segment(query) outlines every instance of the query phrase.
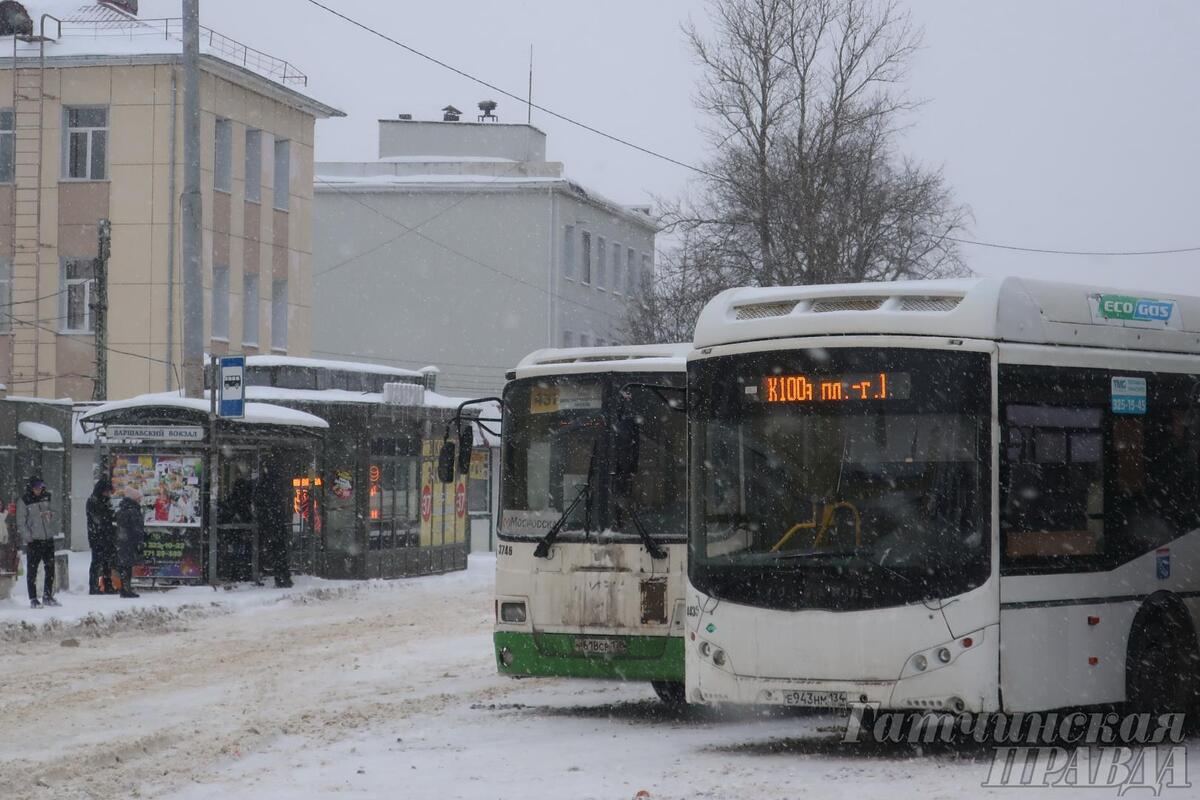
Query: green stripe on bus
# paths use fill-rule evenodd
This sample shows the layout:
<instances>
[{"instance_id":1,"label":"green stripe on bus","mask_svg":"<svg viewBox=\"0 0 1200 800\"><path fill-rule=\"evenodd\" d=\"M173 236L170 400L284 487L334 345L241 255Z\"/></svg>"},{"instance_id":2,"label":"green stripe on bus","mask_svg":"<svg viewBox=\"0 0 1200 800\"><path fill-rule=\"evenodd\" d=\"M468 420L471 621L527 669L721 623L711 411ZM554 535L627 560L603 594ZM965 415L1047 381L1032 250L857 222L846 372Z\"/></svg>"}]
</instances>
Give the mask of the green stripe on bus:
<instances>
[{"instance_id":1,"label":"green stripe on bus","mask_svg":"<svg viewBox=\"0 0 1200 800\"><path fill-rule=\"evenodd\" d=\"M622 639L628 647L624 654L587 654L575 653L575 634L537 634L510 632L494 632L495 653L499 670L502 674L518 676L593 678L635 681L684 681L684 646L682 637L617 636L601 638ZM505 665L499 656L506 650L512 657L511 664ZM589 639L602 637L584 636Z\"/></svg>"}]
</instances>

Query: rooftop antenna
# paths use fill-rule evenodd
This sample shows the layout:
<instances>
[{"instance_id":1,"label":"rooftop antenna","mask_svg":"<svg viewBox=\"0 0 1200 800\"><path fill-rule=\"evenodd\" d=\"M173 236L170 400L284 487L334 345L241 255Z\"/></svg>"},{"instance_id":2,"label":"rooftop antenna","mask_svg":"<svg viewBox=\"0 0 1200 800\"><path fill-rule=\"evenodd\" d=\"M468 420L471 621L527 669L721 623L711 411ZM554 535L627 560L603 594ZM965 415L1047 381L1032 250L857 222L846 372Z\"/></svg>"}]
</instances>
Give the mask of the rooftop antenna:
<instances>
[{"instance_id":1,"label":"rooftop antenna","mask_svg":"<svg viewBox=\"0 0 1200 800\"><path fill-rule=\"evenodd\" d=\"M531 124L532 96L533 74L533 46L531 42L530 48L529 61L529 76L528 83L527 106L527 124Z\"/></svg>"}]
</instances>

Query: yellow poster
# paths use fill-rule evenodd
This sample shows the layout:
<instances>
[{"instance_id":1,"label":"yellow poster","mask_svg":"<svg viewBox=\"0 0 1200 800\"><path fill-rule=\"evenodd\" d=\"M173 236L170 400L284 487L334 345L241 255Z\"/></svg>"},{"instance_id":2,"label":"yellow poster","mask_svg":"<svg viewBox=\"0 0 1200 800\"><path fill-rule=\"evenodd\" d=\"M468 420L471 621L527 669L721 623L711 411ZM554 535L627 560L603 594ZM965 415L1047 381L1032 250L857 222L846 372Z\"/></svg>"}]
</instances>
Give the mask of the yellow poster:
<instances>
[{"instance_id":1,"label":"yellow poster","mask_svg":"<svg viewBox=\"0 0 1200 800\"><path fill-rule=\"evenodd\" d=\"M531 414L553 413L559 411L559 390L557 386L533 386L530 392L530 410Z\"/></svg>"},{"instance_id":2,"label":"yellow poster","mask_svg":"<svg viewBox=\"0 0 1200 800\"><path fill-rule=\"evenodd\" d=\"M435 546L465 541L467 517L466 476L456 476L455 482L445 483L438 481L436 468L438 452L441 446L441 440L424 440L422 444L421 475L421 515L420 538L421 546Z\"/></svg>"}]
</instances>

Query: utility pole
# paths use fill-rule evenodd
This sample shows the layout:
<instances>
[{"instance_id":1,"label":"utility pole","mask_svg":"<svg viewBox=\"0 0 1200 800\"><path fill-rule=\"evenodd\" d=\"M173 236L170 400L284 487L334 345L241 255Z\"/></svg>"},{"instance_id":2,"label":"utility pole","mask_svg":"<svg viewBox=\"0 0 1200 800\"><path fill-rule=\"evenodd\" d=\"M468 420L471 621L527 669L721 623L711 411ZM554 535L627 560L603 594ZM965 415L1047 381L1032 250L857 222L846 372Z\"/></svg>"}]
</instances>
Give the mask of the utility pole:
<instances>
[{"instance_id":1,"label":"utility pole","mask_svg":"<svg viewBox=\"0 0 1200 800\"><path fill-rule=\"evenodd\" d=\"M183 303L183 379L185 395L189 397L201 397L203 392L203 295L201 249L202 245L202 204L200 180L200 158L199 37L199 0L183 0L184 142L184 189L182 197Z\"/></svg>"},{"instance_id":2,"label":"utility pole","mask_svg":"<svg viewBox=\"0 0 1200 800\"><path fill-rule=\"evenodd\" d=\"M111 226L108 218L101 218L98 225L98 253L93 273L94 291L91 306L94 321L95 339L95 372L92 397L93 401L103 401L107 399L107 341L108 281L108 268L111 240Z\"/></svg>"}]
</instances>

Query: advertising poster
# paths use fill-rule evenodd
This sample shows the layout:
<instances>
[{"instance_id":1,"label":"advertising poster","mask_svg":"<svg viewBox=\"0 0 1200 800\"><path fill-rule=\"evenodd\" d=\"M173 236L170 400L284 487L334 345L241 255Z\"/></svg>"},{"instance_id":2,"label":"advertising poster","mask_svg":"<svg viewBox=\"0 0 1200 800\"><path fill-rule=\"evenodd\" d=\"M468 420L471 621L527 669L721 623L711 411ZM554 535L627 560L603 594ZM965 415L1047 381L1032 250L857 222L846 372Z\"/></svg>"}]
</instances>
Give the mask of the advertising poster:
<instances>
[{"instance_id":1,"label":"advertising poster","mask_svg":"<svg viewBox=\"0 0 1200 800\"><path fill-rule=\"evenodd\" d=\"M455 483L443 483L437 480L437 455L441 445L441 440L424 440L422 446L421 473L422 482L421 497L421 546L448 544L465 541L466 535L466 495L465 476L457 476Z\"/></svg>"},{"instance_id":2,"label":"advertising poster","mask_svg":"<svg viewBox=\"0 0 1200 800\"><path fill-rule=\"evenodd\" d=\"M112 477L115 498L123 497L130 486L140 493L144 522L147 527L200 527L202 516L202 457L159 454L137 454L133 455L116 455L113 460Z\"/></svg>"},{"instance_id":3,"label":"advertising poster","mask_svg":"<svg viewBox=\"0 0 1200 800\"><path fill-rule=\"evenodd\" d=\"M202 578L202 548L199 531L175 528L148 528L142 549L141 558L134 567L133 578L167 578L189 580L198 580Z\"/></svg>"}]
</instances>

